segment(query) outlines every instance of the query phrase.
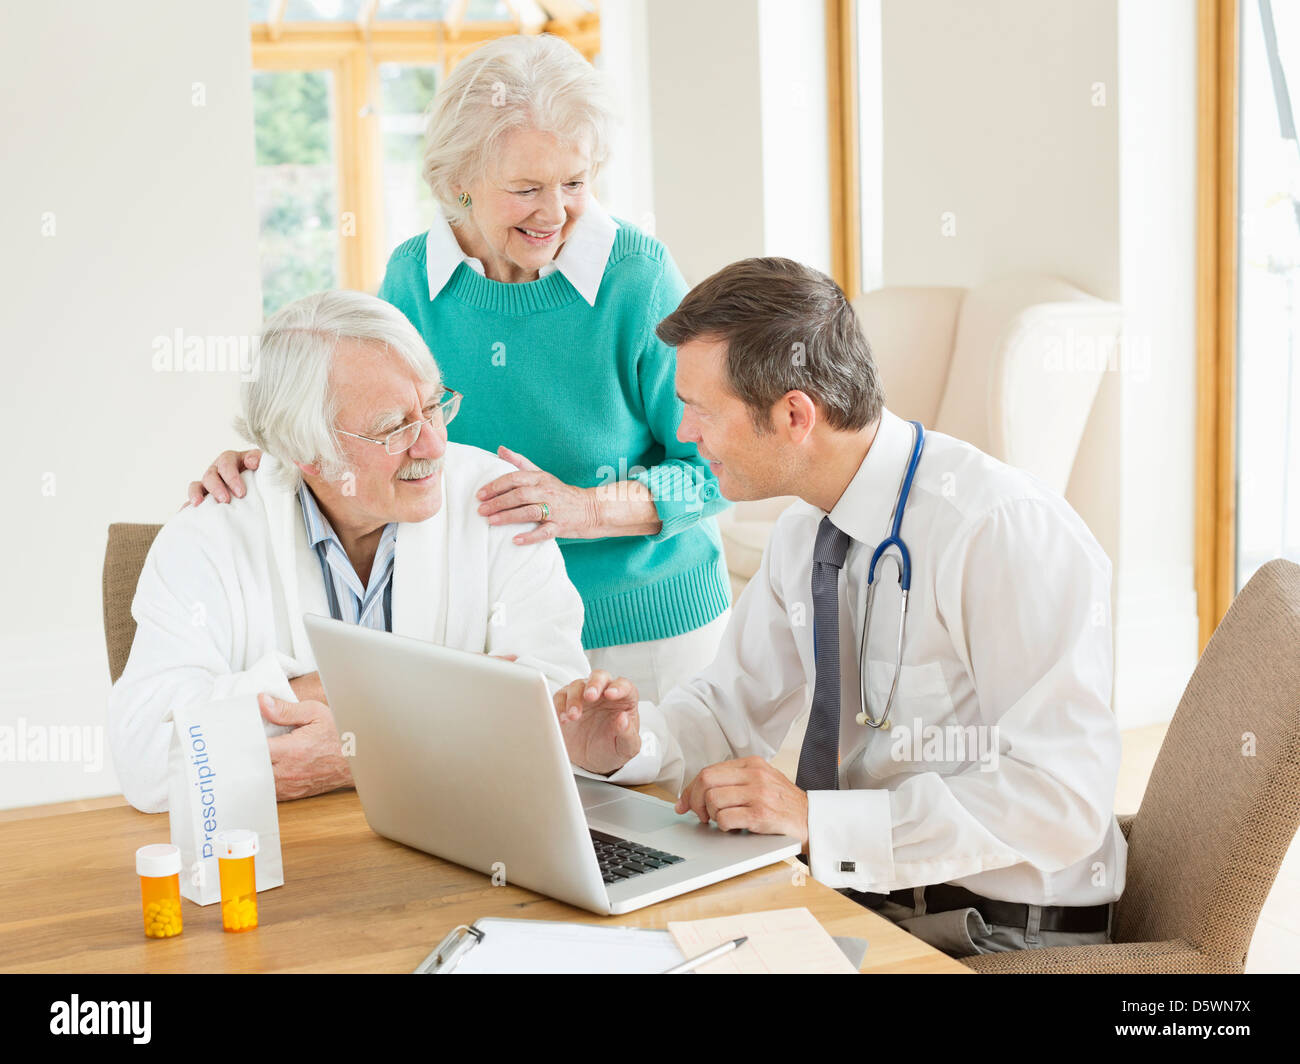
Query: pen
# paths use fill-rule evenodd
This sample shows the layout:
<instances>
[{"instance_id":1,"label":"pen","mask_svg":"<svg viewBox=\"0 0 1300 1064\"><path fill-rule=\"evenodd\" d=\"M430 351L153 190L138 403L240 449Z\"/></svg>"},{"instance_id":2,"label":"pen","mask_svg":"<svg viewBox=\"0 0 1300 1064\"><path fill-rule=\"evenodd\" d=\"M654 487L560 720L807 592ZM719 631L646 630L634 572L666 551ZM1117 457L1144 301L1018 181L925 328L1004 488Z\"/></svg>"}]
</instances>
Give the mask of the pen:
<instances>
[{"instance_id":1,"label":"pen","mask_svg":"<svg viewBox=\"0 0 1300 1064\"><path fill-rule=\"evenodd\" d=\"M691 972L697 967L720 957L736 949L747 941L747 936L745 936L722 944L702 954L684 961L680 964L669 969L660 974L677 974Z\"/></svg>"}]
</instances>

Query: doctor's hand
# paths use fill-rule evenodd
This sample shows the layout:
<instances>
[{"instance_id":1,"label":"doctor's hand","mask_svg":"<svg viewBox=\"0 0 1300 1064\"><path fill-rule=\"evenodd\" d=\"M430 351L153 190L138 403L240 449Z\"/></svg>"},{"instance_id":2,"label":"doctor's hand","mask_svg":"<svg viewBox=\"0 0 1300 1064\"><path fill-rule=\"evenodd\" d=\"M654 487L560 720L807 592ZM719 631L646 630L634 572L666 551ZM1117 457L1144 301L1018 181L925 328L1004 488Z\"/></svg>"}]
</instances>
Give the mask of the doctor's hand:
<instances>
[{"instance_id":1,"label":"doctor's hand","mask_svg":"<svg viewBox=\"0 0 1300 1064\"><path fill-rule=\"evenodd\" d=\"M329 707L320 701L287 702L264 692L257 698L263 718L268 722L293 728L291 732L267 738L278 801L286 801L314 795L354 785L347 759L343 755L337 728Z\"/></svg>"},{"instance_id":2,"label":"doctor's hand","mask_svg":"<svg viewBox=\"0 0 1300 1064\"><path fill-rule=\"evenodd\" d=\"M677 813L694 812L703 824L712 819L723 830L747 829L755 833L787 835L798 839L806 845L808 841L808 797L790 779L760 756L716 763L702 770L680 796L675 808Z\"/></svg>"},{"instance_id":3,"label":"doctor's hand","mask_svg":"<svg viewBox=\"0 0 1300 1064\"><path fill-rule=\"evenodd\" d=\"M187 505L198 506L209 492L219 504L229 502L232 494L236 497L243 497L245 490L240 474L245 470L255 470L260 462L261 450L251 449L242 452L230 450L222 452L204 474L201 480L190 483L187 495Z\"/></svg>"},{"instance_id":4,"label":"doctor's hand","mask_svg":"<svg viewBox=\"0 0 1300 1064\"><path fill-rule=\"evenodd\" d=\"M579 679L556 692L553 699L571 763L596 774L607 775L619 769L640 751L638 693L634 684L624 677L612 680L605 670L594 670L587 680Z\"/></svg>"}]
</instances>

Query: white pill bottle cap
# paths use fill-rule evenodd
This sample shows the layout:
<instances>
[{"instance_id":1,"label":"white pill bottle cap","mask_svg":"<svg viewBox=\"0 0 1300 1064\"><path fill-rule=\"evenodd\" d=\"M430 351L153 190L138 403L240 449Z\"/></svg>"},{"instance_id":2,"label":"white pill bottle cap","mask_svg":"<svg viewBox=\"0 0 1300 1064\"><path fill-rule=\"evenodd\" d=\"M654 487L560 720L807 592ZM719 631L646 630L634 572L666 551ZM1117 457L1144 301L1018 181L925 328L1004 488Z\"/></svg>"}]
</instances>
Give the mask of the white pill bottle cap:
<instances>
[{"instance_id":1,"label":"white pill bottle cap","mask_svg":"<svg viewBox=\"0 0 1300 1064\"><path fill-rule=\"evenodd\" d=\"M219 859L241 859L255 856L259 851L259 840L256 832L245 829L233 829L215 833L216 851L215 856Z\"/></svg>"},{"instance_id":2,"label":"white pill bottle cap","mask_svg":"<svg viewBox=\"0 0 1300 1064\"><path fill-rule=\"evenodd\" d=\"M136 866L139 877L158 878L179 874L182 868L181 854L179 848L170 844L153 844L140 847L136 852Z\"/></svg>"}]
</instances>

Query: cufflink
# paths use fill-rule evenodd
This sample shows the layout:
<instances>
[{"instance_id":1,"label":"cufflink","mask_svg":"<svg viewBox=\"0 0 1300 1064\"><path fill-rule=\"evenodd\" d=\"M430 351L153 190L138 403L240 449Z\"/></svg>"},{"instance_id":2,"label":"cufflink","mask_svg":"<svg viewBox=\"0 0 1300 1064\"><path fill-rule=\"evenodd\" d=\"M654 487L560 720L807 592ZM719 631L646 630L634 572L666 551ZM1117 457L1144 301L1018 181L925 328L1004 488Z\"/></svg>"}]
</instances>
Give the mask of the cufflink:
<instances>
[{"instance_id":1,"label":"cufflink","mask_svg":"<svg viewBox=\"0 0 1300 1064\"><path fill-rule=\"evenodd\" d=\"M852 873L856 871L856 862L852 861L841 861L839 867L840 872L845 872Z\"/></svg>"}]
</instances>

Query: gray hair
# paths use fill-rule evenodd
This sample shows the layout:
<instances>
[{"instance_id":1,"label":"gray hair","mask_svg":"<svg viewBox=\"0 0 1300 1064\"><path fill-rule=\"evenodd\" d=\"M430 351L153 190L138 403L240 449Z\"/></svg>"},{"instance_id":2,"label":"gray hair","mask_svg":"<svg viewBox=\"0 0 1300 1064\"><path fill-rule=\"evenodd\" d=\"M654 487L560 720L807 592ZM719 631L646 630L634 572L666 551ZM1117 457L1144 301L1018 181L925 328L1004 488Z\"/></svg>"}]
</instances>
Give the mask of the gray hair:
<instances>
[{"instance_id":1,"label":"gray hair","mask_svg":"<svg viewBox=\"0 0 1300 1064\"><path fill-rule=\"evenodd\" d=\"M345 465L336 433L337 401L329 382L335 354L342 340L385 347L418 373L421 380L437 383L441 374L423 338L402 312L388 302L362 292L337 290L315 293L285 306L266 322L261 335L255 374L241 386L242 417L236 420L235 429L282 464L281 484L295 491L302 479L294 463L318 464L327 480L341 476Z\"/></svg>"},{"instance_id":2,"label":"gray hair","mask_svg":"<svg viewBox=\"0 0 1300 1064\"><path fill-rule=\"evenodd\" d=\"M786 258L748 258L725 267L690 290L676 309L659 323L655 332L664 343L675 348L697 339L727 341L726 370L730 390L746 404L757 433L772 432L771 409L789 391L803 391L821 408L828 424L837 430L859 430L879 418L885 398L869 343L854 310L835 281L819 271Z\"/></svg>"},{"instance_id":3,"label":"gray hair","mask_svg":"<svg viewBox=\"0 0 1300 1064\"><path fill-rule=\"evenodd\" d=\"M555 36L544 34L532 36L516 35L496 39L475 50L457 65L438 91L428 110L422 176L449 222L455 226L467 220L470 211L459 203L455 187L471 184L486 175L504 137L518 128L550 133L564 143L588 148L593 172L607 160L614 113L603 76L569 43Z\"/></svg>"}]
</instances>

